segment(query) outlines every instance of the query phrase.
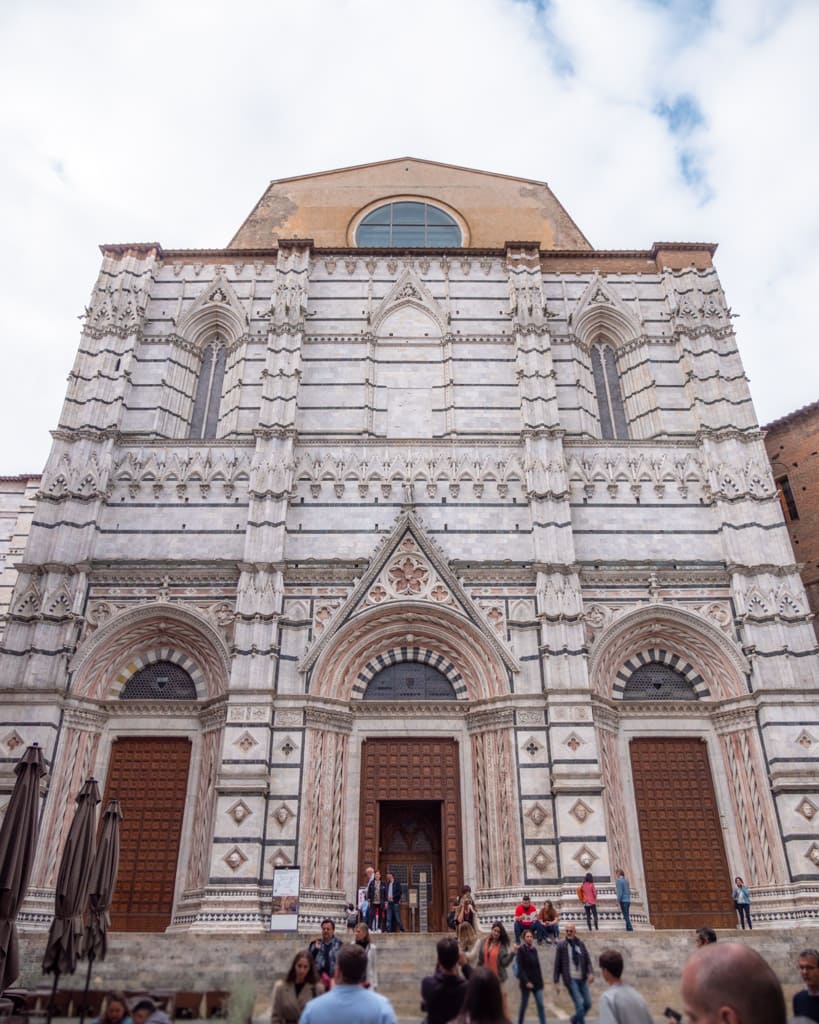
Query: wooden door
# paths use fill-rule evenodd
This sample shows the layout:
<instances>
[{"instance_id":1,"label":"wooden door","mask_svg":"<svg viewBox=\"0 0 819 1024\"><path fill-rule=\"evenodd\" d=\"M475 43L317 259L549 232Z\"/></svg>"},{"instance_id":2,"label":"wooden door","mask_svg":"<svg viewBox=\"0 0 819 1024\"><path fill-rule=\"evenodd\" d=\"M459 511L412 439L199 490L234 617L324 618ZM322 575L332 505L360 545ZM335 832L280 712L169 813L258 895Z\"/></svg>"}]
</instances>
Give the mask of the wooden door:
<instances>
[{"instance_id":1,"label":"wooden door","mask_svg":"<svg viewBox=\"0 0 819 1024\"><path fill-rule=\"evenodd\" d=\"M391 870L407 894L409 887L418 888L423 876L427 879L428 920L437 931L444 907L441 848L441 801L379 801L380 865L384 876ZM404 895L402 903L402 922L408 930L412 922L408 904L408 894ZM416 914L415 929L420 930L420 916Z\"/></svg>"},{"instance_id":2,"label":"wooden door","mask_svg":"<svg viewBox=\"0 0 819 1024\"><path fill-rule=\"evenodd\" d=\"M361 758L359 876L363 879L365 866L372 865L386 872L381 825L381 807L396 801L412 805L428 802L438 805L440 825L440 851L437 862L433 861L433 893L439 893L434 911L429 920L429 930L434 931L445 930L445 907L450 897L456 896L462 883L462 866L460 792L460 778L457 740L422 738L417 739L379 738L363 740ZM435 875L441 883L434 883Z\"/></svg>"},{"instance_id":3,"label":"wooden door","mask_svg":"<svg viewBox=\"0 0 819 1024\"><path fill-rule=\"evenodd\" d=\"M736 927L736 919L730 898L732 882L727 863L706 744L698 739L646 738L631 740L630 753L650 921L657 928Z\"/></svg>"},{"instance_id":4,"label":"wooden door","mask_svg":"<svg viewBox=\"0 0 819 1024\"><path fill-rule=\"evenodd\" d=\"M138 738L119 738L113 743L104 806L111 797L120 799L123 816L121 826L120 865L111 913L112 929L126 931L163 931L171 922L180 839L187 787L191 745L188 739L180 738Z\"/></svg>"}]
</instances>

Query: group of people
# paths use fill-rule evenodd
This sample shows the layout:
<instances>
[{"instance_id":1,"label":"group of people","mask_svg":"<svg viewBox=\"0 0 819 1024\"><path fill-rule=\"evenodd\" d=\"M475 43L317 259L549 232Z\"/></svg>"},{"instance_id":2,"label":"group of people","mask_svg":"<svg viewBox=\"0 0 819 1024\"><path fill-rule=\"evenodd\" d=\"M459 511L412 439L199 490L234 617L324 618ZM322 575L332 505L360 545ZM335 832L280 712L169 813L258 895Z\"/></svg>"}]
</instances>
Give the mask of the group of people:
<instances>
[{"instance_id":1,"label":"group of people","mask_svg":"<svg viewBox=\"0 0 819 1024\"><path fill-rule=\"evenodd\" d=\"M512 964L521 998L516 1021L523 1024L530 998L534 1000L540 1024L545 1024L544 979L533 929L523 928L521 944L511 945L502 922L494 923L487 938L480 940L477 963L473 966L458 940L447 936L438 941L436 970L421 981L421 1007L427 1024L511 1024L503 983ZM356 943L341 943L326 920L322 927L322 938L295 956L287 974L274 988L272 1024L397 1024L393 1007L370 980L372 947L368 951L367 930L356 935ZM781 984L768 963L752 948L736 942L719 942L712 928L700 928L695 935L696 948L682 971L681 993L686 1021L702 1024L787 1024L786 1004ZM607 987L598 1000L598 1024L652 1024L654 1019L643 997L623 980L624 960L618 949L606 949L598 956L597 967ZM583 1024L592 1004L589 986L595 981L594 966L585 944L578 938L575 923L568 923L563 941L557 942L552 979L558 992L563 985L574 1003L573 1024ZM819 950L807 949L799 955L799 972L806 987L794 996L792 1024L819 1022ZM126 1005L123 1000L100 1024L125 1024ZM680 1024L683 1014L668 1007L664 1015L671 1024Z\"/></svg>"},{"instance_id":2,"label":"group of people","mask_svg":"<svg viewBox=\"0 0 819 1024\"><path fill-rule=\"evenodd\" d=\"M384 880L380 871L368 866L365 870L364 897L358 908L359 916L372 932L404 932L404 927L401 918L401 906L403 895L402 885L392 871L387 871Z\"/></svg>"}]
</instances>

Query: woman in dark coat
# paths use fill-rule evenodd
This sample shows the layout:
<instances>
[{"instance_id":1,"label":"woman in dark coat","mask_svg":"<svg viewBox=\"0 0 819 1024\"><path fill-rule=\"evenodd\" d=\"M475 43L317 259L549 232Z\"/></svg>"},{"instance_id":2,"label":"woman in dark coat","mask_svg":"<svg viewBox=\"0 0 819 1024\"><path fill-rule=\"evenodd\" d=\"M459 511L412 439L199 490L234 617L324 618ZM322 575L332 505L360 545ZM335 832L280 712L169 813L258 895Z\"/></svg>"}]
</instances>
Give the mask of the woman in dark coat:
<instances>
[{"instance_id":1,"label":"woman in dark coat","mask_svg":"<svg viewBox=\"0 0 819 1024\"><path fill-rule=\"evenodd\" d=\"M544 985L537 946L535 945L533 931L526 929L523 934L523 941L517 952L517 972L521 995L521 1000L518 1018L518 1024L523 1024L530 994L534 995L539 1020L539 1024L546 1024L543 996Z\"/></svg>"}]
</instances>

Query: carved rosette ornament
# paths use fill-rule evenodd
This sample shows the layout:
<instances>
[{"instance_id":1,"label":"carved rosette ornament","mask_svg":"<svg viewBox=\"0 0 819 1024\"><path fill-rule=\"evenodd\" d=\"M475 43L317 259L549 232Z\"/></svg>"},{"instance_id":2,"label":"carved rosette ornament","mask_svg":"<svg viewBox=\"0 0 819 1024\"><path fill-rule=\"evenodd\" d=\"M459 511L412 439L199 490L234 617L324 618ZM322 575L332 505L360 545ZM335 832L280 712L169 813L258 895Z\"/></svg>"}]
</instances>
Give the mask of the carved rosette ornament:
<instances>
[{"instance_id":1,"label":"carved rosette ornament","mask_svg":"<svg viewBox=\"0 0 819 1024\"><path fill-rule=\"evenodd\" d=\"M386 565L367 593L363 603L364 607L380 605L395 600L428 600L448 607L458 607L448 586L435 570L412 537L406 537L400 544L394 556Z\"/></svg>"}]
</instances>

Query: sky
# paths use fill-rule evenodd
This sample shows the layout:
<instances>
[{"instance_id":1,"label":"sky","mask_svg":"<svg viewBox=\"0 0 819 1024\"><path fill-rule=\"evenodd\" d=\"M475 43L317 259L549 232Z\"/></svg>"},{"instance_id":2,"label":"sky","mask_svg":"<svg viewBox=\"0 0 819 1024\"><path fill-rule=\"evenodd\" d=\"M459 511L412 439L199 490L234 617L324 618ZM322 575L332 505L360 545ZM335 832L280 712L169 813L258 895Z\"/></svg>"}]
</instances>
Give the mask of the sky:
<instances>
[{"instance_id":1,"label":"sky","mask_svg":"<svg viewBox=\"0 0 819 1024\"><path fill-rule=\"evenodd\" d=\"M71 0L4 0L0 7L0 259L0 476L42 470L80 336L80 319L100 267L99 243L157 241L168 249L225 246L271 179L408 155L546 181L595 248L648 249L654 241L717 241L716 263L730 305L759 420L764 424L819 398L819 341L813 307L819 294L819 2L812 0L418 0L246 0L233 6L210 0Z\"/></svg>"}]
</instances>

